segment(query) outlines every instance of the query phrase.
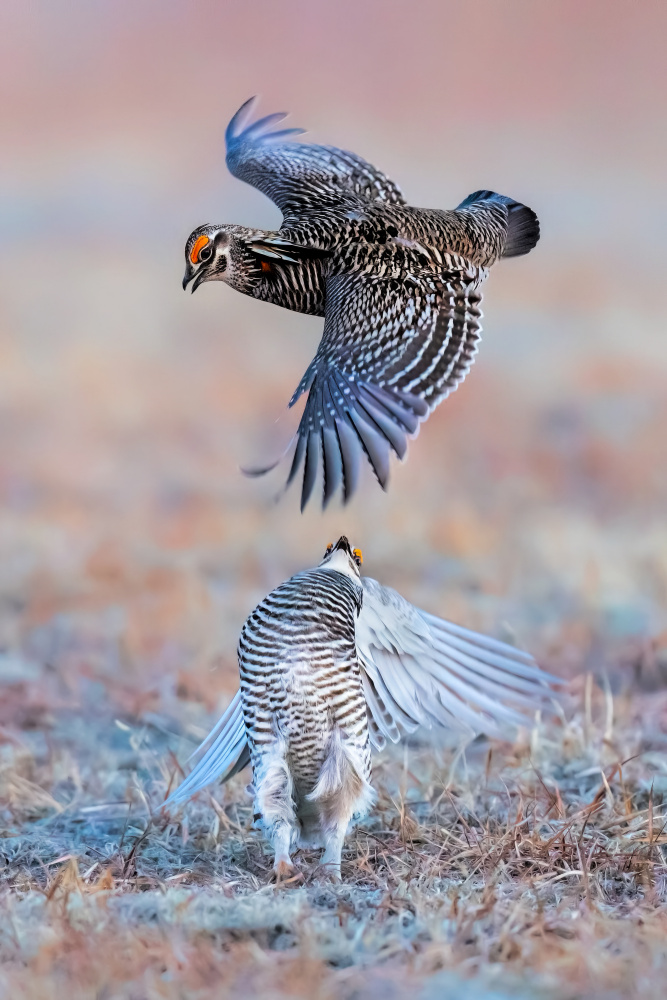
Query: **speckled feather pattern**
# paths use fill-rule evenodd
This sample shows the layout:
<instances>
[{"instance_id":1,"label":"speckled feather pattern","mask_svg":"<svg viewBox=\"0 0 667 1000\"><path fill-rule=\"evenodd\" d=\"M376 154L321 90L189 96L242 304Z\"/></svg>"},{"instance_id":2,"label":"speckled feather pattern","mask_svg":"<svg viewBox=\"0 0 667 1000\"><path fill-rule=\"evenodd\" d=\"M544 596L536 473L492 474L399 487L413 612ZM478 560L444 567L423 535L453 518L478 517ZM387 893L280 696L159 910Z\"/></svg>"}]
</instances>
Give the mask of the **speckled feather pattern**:
<instances>
[{"instance_id":1,"label":"speckled feather pattern","mask_svg":"<svg viewBox=\"0 0 667 1000\"><path fill-rule=\"evenodd\" d=\"M223 280L243 293L296 311L325 316L321 344L289 405L307 391L309 395L298 432L288 483L301 476L301 508L310 500L321 468L323 505L340 489L346 501L356 490L361 458L366 457L383 489L387 487L391 454L405 458L408 438L417 434L420 422L463 381L474 359L481 331L480 287L497 259L529 253L540 237L536 215L520 203L490 191L476 191L452 211L409 207L397 185L360 156L339 149L294 141L301 129L274 129L285 116L276 114L248 123L252 102L246 102L229 124L226 134L228 167L234 175L256 187L275 202L284 215L279 232L252 230L237 226L203 226L189 237L186 256L203 233L218 249L211 263L187 265L186 281Z\"/></svg>"}]
</instances>

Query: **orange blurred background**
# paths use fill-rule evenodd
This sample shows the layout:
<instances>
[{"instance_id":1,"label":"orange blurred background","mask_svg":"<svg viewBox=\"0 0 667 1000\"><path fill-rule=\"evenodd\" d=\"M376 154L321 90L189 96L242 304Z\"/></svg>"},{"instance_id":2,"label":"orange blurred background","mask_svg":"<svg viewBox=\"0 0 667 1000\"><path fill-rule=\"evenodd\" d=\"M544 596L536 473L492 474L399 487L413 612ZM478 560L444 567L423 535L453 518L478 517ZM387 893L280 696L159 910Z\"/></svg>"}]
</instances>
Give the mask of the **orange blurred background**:
<instances>
[{"instance_id":1,"label":"orange blurred background","mask_svg":"<svg viewBox=\"0 0 667 1000\"><path fill-rule=\"evenodd\" d=\"M560 673L609 670L618 679L640 671L648 685L667 678L667 339L660 291L665 265L665 110L667 9L663 3L577 2L4 3L0 14L0 85L4 155L0 164L0 674L43 723L57 696L75 697L80 677L101 681L116 710L138 711L171 695L203 701L211 711L235 686L235 638L245 617L259 598L293 571L318 561L326 544L343 531L365 551L365 569L429 610L502 636L514 635ZM252 93L263 96L260 111L290 110L312 139L355 150L400 183L410 203L451 208L475 188L489 187L524 201L539 213L543 240L529 257L500 263L485 289L485 340L467 383L424 426L385 496L370 476L349 508L303 514L295 491L273 502L285 470L272 480L245 480L238 467L276 454L293 423L284 408L313 354L322 322L247 299L219 283L182 294L183 249L188 232L204 221L278 227L279 212L225 170L223 131L232 113ZM41 670L55 668L47 706Z\"/></svg>"}]
</instances>

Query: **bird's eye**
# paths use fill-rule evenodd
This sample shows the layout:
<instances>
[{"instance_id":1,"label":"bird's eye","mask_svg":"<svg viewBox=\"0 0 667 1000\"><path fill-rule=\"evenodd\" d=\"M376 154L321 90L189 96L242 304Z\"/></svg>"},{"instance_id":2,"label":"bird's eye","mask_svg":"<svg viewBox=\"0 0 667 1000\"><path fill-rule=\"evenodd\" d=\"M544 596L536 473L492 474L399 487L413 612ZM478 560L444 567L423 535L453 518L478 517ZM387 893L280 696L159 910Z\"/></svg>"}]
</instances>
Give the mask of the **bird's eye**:
<instances>
[{"instance_id":1,"label":"bird's eye","mask_svg":"<svg viewBox=\"0 0 667 1000\"><path fill-rule=\"evenodd\" d=\"M360 566L363 564L362 550L356 547L353 551L353 557L357 565Z\"/></svg>"},{"instance_id":2,"label":"bird's eye","mask_svg":"<svg viewBox=\"0 0 667 1000\"><path fill-rule=\"evenodd\" d=\"M202 263L206 261L211 257L212 253L211 247L203 247L199 254L199 259Z\"/></svg>"},{"instance_id":3,"label":"bird's eye","mask_svg":"<svg viewBox=\"0 0 667 1000\"><path fill-rule=\"evenodd\" d=\"M325 555L327 555L332 551L333 547L333 543L328 543L327 547L326 548Z\"/></svg>"}]
</instances>

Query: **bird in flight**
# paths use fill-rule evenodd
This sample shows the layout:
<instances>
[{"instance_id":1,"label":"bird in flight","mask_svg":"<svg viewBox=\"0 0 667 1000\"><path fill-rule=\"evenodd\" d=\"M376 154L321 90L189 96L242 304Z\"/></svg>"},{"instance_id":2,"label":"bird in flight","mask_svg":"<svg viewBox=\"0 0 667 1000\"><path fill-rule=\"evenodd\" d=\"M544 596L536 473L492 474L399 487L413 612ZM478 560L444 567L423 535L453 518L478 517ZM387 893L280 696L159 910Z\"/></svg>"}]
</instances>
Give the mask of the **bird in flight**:
<instances>
[{"instance_id":1,"label":"bird in flight","mask_svg":"<svg viewBox=\"0 0 667 1000\"><path fill-rule=\"evenodd\" d=\"M294 141L302 128L276 128L286 116L280 112L251 122L252 97L234 116L226 129L226 162L231 173L265 193L284 214L278 232L225 224L200 226L187 238L184 288L217 279L248 295L299 312L325 317L321 342L289 405L308 393L287 483L301 477L301 510L311 497L321 466L323 507L340 488L345 502L354 494L362 458L365 454L381 486L387 488L391 452L404 459L408 438L416 435L422 420L463 381L474 359L480 335L480 287L497 259L527 254L539 240L539 224L535 212L511 198L485 190L472 193L454 210L422 209L408 205L397 185L360 156L337 148Z\"/></svg>"},{"instance_id":2,"label":"bird in flight","mask_svg":"<svg viewBox=\"0 0 667 1000\"><path fill-rule=\"evenodd\" d=\"M371 746L378 750L419 728L445 727L470 738L479 733L498 735L507 727L528 723L524 713L545 706L555 679L540 670L531 656L504 643L453 624L418 609L392 589L361 575L362 554L343 537L328 545L319 566L300 572L279 586L259 604L244 623L238 646L240 689L213 730L195 753L198 759L192 771L163 804L169 810L219 778L225 781L252 763L255 821L270 841L275 854L274 871L279 879L294 874L291 857L296 846L326 847L320 863L334 879L340 878L341 851L350 821L364 816L375 798L371 782Z\"/></svg>"}]
</instances>

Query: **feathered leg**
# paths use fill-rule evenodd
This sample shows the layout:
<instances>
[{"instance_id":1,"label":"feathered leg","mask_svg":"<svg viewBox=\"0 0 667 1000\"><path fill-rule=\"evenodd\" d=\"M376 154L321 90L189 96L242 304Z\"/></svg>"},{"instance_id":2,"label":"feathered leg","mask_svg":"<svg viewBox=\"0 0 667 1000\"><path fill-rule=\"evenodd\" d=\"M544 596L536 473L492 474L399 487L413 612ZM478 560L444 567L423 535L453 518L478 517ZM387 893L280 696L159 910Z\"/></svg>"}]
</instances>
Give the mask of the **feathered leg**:
<instances>
[{"instance_id":1,"label":"feathered leg","mask_svg":"<svg viewBox=\"0 0 667 1000\"><path fill-rule=\"evenodd\" d=\"M321 827L325 843L325 850L320 863L334 880L339 881L341 877L341 854L345 836L352 816L364 816L374 799L374 792L369 782L368 767L357 747L345 739L340 730L336 729L332 734L327 749L327 755L323 764L315 788L306 798L318 806Z\"/></svg>"},{"instance_id":2,"label":"feathered leg","mask_svg":"<svg viewBox=\"0 0 667 1000\"><path fill-rule=\"evenodd\" d=\"M261 816L261 825L274 850L274 873L279 879L294 874L294 869L291 863L291 852L298 833L298 825L295 814L293 795L293 781L286 759L284 742L279 739L262 748L261 753L253 762L253 781L255 792L255 814Z\"/></svg>"}]
</instances>

